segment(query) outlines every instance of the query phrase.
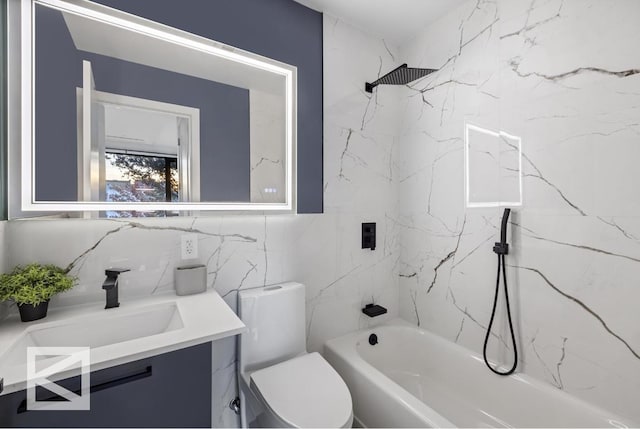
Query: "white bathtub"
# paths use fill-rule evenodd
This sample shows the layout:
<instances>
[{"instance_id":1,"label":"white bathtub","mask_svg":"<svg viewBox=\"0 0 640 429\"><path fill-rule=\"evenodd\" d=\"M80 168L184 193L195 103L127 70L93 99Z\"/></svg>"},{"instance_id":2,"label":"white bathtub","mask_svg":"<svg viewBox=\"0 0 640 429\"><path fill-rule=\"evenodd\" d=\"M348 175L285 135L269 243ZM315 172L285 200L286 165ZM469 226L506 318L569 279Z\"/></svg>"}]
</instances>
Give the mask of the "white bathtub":
<instances>
[{"instance_id":1,"label":"white bathtub","mask_svg":"<svg viewBox=\"0 0 640 429\"><path fill-rule=\"evenodd\" d=\"M522 374L506 377L495 375L487 369L481 357L458 345L400 320L396 320L386 325L361 331L328 341L325 345L324 355L346 382L352 395L356 423L366 427L637 427L634 423L592 406L549 385ZM373 347L368 341L370 334L377 334L379 343Z\"/></svg>"}]
</instances>

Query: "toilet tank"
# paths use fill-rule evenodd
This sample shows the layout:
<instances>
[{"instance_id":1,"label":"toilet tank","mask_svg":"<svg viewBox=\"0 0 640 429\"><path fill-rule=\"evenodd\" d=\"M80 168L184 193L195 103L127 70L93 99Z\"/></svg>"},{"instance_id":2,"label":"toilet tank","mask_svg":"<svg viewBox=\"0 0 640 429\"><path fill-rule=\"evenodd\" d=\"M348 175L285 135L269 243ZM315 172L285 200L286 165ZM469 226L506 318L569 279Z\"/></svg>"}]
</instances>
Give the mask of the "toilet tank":
<instances>
[{"instance_id":1,"label":"toilet tank","mask_svg":"<svg viewBox=\"0 0 640 429\"><path fill-rule=\"evenodd\" d=\"M266 287L240 291L238 297L238 314L249 330L240 336L239 347L239 368L241 373L266 367L289 359L306 352L305 286L299 283L286 283Z\"/></svg>"}]
</instances>

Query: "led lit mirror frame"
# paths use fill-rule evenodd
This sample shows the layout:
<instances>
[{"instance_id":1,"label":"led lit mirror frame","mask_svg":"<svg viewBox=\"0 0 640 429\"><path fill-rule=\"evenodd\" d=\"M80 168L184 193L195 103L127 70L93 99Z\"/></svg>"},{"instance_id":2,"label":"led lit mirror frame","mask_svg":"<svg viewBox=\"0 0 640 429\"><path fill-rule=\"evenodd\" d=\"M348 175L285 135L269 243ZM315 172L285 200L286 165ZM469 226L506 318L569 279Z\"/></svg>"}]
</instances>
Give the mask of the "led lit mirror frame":
<instances>
[{"instance_id":1,"label":"led lit mirror frame","mask_svg":"<svg viewBox=\"0 0 640 429\"><path fill-rule=\"evenodd\" d=\"M20 173L9 172L15 183L9 185L15 195L10 200L10 204L15 204L19 198L22 212L29 213L102 211L107 210L125 210L147 211L164 210L181 211L272 212L295 213L296 185L296 118L297 86L296 67L225 45L181 30L84 0L21 0L18 20L20 31L20 101L20 129L13 134L20 134ZM244 66L273 73L285 79L285 118L286 190L284 203L214 203L192 202L150 203L62 202L35 201L35 169L34 148L35 124L34 81L30 77L34 75L34 12L36 4L47 6L61 11L75 14L117 26L149 37L158 39ZM17 158L16 154L10 155L12 165ZM9 65L13 71L19 70ZM14 120L14 128L19 123ZM11 83L16 82L15 75Z\"/></svg>"}]
</instances>

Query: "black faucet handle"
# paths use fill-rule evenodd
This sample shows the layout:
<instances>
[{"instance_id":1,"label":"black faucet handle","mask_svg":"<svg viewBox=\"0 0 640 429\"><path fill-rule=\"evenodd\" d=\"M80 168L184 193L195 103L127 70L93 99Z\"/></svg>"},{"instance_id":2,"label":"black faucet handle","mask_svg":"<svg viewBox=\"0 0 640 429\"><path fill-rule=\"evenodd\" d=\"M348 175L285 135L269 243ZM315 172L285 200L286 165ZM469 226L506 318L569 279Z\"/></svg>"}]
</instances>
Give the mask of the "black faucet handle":
<instances>
[{"instance_id":1,"label":"black faucet handle","mask_svg":"<svg viewBox=\"0 0 640 429\"><path fill-rule=\"evenodd\" d=\"M105 275L108 277L118 277L119 274L130 271L130 269L126 268L110 268L105 270Z\"/></svg>"}]
</instances>

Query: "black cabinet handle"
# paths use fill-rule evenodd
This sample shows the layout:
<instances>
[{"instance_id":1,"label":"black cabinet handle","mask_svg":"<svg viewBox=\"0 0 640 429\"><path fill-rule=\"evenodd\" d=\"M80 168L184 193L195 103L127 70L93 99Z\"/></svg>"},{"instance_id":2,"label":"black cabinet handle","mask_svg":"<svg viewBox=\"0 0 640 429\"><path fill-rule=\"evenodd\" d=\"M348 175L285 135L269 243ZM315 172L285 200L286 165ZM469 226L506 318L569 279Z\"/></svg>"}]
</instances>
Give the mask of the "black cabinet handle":
<instances>
[{"instance_id":1,"label":"black cabinet handle","mask_svg":"<svg viewBox=\"0 0 640 429\"><path fill-rule=\"evenodd\" d=\"M126 375L115 378L114 379L98 383L90 386L90 393L94 393L99 391L108 389L152 376L152 366L150 365L144 368L136 370ZM16 412L19 414L29 411L26 406L26 399L20 403ZM60 397L54 393L51 393L41 400L46 401L50 401L55 400ZM76 389L71 391L79 396L81 392L81 389Z\"/></svg>"}]
</instances>

